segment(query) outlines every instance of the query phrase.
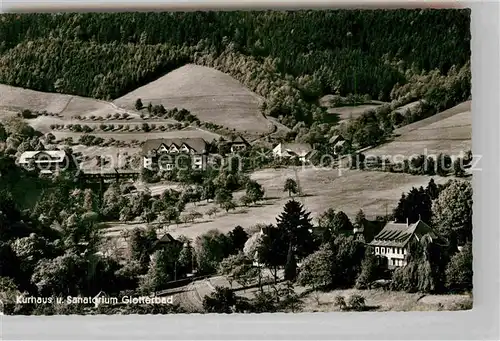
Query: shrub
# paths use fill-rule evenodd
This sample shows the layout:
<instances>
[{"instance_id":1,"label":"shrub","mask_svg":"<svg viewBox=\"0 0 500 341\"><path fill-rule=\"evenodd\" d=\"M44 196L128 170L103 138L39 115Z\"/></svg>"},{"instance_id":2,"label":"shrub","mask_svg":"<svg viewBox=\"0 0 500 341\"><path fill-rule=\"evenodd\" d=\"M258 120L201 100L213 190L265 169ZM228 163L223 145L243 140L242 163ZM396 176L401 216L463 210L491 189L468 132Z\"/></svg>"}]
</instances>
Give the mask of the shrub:
<instances>
[{"instance_id":1,"label":"shrub","mask_svg":"<svg viewBox=\"0 0 500 341\"><path fill-rule=\"evenodd\" d=\"M362 311L366 309L366 305L365 298L362 296L357 294L353 294L353 295L349 297L348 304L350 309L356 311Z\"/></svg>"},{"instance_id":2,"label":"shrub","mask_svg":"<svg viewBox=\"0 0 500 341\"><path fill-rule=\"evenodd\" d=\"M458 292L471 291L473 286L473 267L472 246L469 244L464 247L462 251L457 253L453 255L446 269L446 285L450 291Z\"/></svg>"},{"instance_id":3,"label":"shrub","mask_svg":"<svg viewBox=\"0 0 500 341\"><path fill-rule=\"evenodd\" d=\"M345 310L347 309L347 305L343 296L337 295L334 299L334 306L340 309L341 310Z\"/></svg>"},{"instance_id":4,"label":"shrub","mask_svg":"<svg viewBox=\"0 0 500 341\"><path fill-rule=\"evenodd\" d=\"M26 109L21 111L21 116L26 119L30 119L35 117L38 115L33 114L30 110Z\"/></svg>"},{"instance_id":5,"label":"shrub","mask_svg":"<svg viewBox=\"0 0 500 341\"><path fill-rule=\"evenodd\" d=\"M138 98L135 103L135 106L136 110L141 110L143 108L143 104L140 98Z\"/></svg>"}]
</instances>

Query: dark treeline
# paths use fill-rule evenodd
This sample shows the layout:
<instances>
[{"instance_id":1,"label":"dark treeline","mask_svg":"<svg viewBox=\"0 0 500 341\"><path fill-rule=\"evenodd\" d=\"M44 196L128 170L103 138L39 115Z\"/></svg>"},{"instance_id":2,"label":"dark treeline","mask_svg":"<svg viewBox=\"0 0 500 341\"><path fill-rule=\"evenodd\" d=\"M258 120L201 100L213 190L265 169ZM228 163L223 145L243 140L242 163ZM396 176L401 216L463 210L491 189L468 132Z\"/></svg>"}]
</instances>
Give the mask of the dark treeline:
<instances>
[{"instance_id":1,"label":"dark treeline","mask_svg":"<svg viewBox=\"0 0 500 341\"><path fill-rule=\"evenodd\" d=\"M215 60L224 61L224 65L214 65L247 84L253 79L278 79L290 83L301 92L300 100L313 103L323 94L336 93L343 95L351 93L368 94L372 99L388 100L395 85L409 82L406 70L412 70L412 74L437 70L445 76L453 65L460 69L470 58L470 10L400 10L348 11L327 11L194 12L188 13L145 13L3 14L0 23L0 82L45 91L55 91L107 99L118 97L188 62L195 62L213 66ZM262 70L256 71L242 65L255 62L262 64ZM231 63L238 63L238 67L229 64L228 53L241 57ZM286 109L281 114L288 116L292 110Z\"/></svg>"}]
</instances>

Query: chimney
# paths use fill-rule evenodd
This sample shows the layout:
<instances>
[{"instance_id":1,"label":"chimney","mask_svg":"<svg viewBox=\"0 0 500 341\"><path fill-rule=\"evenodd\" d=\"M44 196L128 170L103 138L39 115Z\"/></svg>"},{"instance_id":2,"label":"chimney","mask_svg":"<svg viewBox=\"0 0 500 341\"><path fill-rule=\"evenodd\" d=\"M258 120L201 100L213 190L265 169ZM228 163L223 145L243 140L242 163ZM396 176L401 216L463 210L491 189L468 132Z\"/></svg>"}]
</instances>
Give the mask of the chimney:
<instances>
[{"instance_id":1,"label":"chimney","mask_svg":"<svg viewBox=\"0 0 500 341\"><path fill-rule=\"evenodd\" d=\"M407 217L407 221L406 222L408 227L409 225L409 219Z\"/></svg>"},{"instance_id":2,"label":"chimney","mask_svg":"<svg viewBox=\"0 0 500 341\"><path fill-rule=\"evenodd\" d=\"M419 214L419 222L421 219L421 214Z\"/></svg>"}]
</instances>

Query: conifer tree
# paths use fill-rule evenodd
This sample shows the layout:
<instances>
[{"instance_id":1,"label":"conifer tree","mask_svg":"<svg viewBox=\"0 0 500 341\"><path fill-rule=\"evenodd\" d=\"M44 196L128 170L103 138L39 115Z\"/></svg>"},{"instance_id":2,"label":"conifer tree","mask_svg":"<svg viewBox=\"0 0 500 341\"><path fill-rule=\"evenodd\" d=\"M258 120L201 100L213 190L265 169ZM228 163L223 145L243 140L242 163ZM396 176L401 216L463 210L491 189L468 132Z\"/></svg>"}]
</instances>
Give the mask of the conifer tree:
<instances>
[{"instance_id":1,"label":"conifer tree","mask_svg":"<svg viewBox=\"0 0 500 341\"><path fill-rule=\"evenodd\" d=\"M298 202L294 200L290 200L284 205L284 210L277 219L277 228L283 231L285 234L287 241L291 243L296 255L300 258L305 257L314 251L314 245L310 212L306 212L302 205Z\"/></svg>"}]
</instances>

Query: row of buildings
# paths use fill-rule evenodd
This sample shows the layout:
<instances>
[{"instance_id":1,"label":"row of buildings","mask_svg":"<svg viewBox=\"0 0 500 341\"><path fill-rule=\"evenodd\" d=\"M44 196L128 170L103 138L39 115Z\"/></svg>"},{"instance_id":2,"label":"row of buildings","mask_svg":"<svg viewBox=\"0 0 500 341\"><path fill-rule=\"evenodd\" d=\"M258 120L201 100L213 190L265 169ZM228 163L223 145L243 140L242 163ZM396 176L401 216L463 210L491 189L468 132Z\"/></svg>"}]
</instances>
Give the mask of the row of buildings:
<instances>
[{"instance_id":1,"label":"row of buildings","mask_svg":"<svg viewBox=\"0 0 500 341\"><path fill-rule=\"evenodd\" d=\"M205 169L207 165L212 164L221 159L219 152L221 148L229 153L237 153L250 147L250 143L240 136L229 140L221 138L215 144L198 137L188 138L151 139L144 142L141 152L143 168L153 170L172 170L182 162L189 162L193 169ZM49 174L65 167L68 162L68 157L62 150L48 150L46 151L27 151L21 154L18 160L19 165L26 167L36 166L44 173ZM272 149L272 154L275 158L292 159L297 159L302 162L308 162L314 153L314 149L309 144L301 143L280 143ZM334 152L339 154L345 141L341 136L335 136L330 139L330 144Z\"/></svg>"}]
</instances>

